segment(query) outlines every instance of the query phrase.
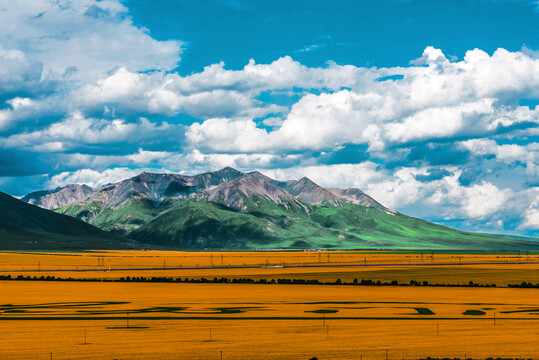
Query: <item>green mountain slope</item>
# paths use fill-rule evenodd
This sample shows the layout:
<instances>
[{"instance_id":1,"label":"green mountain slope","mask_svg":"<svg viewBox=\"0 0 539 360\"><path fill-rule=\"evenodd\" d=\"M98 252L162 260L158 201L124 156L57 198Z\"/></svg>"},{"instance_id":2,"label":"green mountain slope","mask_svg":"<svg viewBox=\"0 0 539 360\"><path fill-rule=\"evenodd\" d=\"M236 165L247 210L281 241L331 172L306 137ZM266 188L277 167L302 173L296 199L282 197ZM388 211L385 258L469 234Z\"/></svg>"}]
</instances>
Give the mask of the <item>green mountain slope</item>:
<instances>
[{"instance_id":1,"label":"green mountain slope","mask_svg":"<svg viewBox=\"0 0 539 360\"><path fill-rule=\"evenodd\" d=\"M0 249L40 249L44 250L77 249L122 249L131 247L133 242L118 238L82 221L25 203L4 193L0 192L0 207L2 211L0 218Z\"/></svg>"},{"instance_id":2,"label":"green mountain slope","mask_svg":"<svg viewBox=\"0 0 539 360\"><path fill-rule=\"evenodd\" d=\"M215 249L274 249L278 248L379 249L484 250L539 249L539 242L520 238L506 238L463 232L398 213L393 214L373 208L349 203L338 207L325 202L319 205L301 204L288 207L278 205L263 196L250 198L245 196L247 206L242 212L231 208L222 203L192 199L168 211L131 233L130 237L144 243L184 249L200 248Z\"/></svg>"},{"instance_id":3,"label":"green mountain slope","mask_svg":"<svg viewBox=\"0 0 539 360\"><path fill-rule=\"evenodd\" d=\"M157 204L149 198L141 197L136 197L126 201L120 206L116 208L112 206L95 201L87 203L75 203L56 210L59 213L71 216L89 223L101 229L115 234L122 235L129 233L132 230L148 222L160 214L178 204L171 199L167 199Z\"/></svg>"}]
</instances>

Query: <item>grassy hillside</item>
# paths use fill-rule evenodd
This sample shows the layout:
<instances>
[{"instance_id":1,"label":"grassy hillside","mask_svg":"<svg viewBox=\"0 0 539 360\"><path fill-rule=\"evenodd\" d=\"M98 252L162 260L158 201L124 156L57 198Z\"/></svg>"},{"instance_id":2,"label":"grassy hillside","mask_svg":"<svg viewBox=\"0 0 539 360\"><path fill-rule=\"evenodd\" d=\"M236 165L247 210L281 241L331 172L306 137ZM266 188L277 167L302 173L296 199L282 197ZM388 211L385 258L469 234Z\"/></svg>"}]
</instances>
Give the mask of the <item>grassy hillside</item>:
<instances>
[{"instance_id":1,"label":"grassy hillside","mask_svg":"<svg viewBox=\"0 0 539 360\"><path fill-rule=\"evenodd\" d=\"M144 224L175 205L171 199L167 199L156 206L152 200L142 197L137 197L129 200L116 209L111 206L104 206L97 202L93 202L86 204L75 203L56 210L59 213L71 216L89 223L103 230L111 232L120 235L124 235Z\"/></svg>"},{"instance_id":2,"label":"grassy hillside","mask_svg":"<svg viewBox=\"0 0 539 360\"><path fill-rule=\"evenodd\" d=\"M393 214L373 208L352 204L337 207L325 202L319 205L305 204L297 202L279 206L269 199L263 197L245 198L244 201L248 208L243 211L236 211L221 203L190 200L168 211L131 233L130 237L144 243L177 248L239 249L314 248L342 249L419 249L448 250L452 249L467 250L534 249L539 249L539 241L517 238L491 236L464 232L397 213Z\"/></svg>"},{"instance_id":3,"label":"grassy hillside","mask_svg":"<svg viewBox=\"0 0 539 360\"><path fill-rule=\"evenodd\" d=\"M31 205L0 192L0 206L3 210L0 219L0 249L44 249L48 250L73 249L122 249L131 247L133 242L116 238L112 235L82 221Z\"/></svg>"}]
</instances>

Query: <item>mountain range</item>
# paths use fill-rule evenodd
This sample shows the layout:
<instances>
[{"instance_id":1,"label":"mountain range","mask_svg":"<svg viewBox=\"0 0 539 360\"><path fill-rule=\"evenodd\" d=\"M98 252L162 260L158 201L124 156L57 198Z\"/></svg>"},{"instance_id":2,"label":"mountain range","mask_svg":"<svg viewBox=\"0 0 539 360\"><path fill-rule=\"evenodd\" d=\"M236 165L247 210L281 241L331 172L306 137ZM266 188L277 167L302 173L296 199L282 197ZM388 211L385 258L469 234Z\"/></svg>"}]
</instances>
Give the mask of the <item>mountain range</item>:
<instances>
[{"instance_id":1,"label":"mountain range","mask_svg":"<svg viewBox=\"0 0 539 360\"><path fill-rule=\"evenodd\" d=\"M521 249L539 249L539 240L531 238L486 235L461 231L408 216L387 208L357 188L343 189L322 187L305 177L298 180L280 181L272 179L256 171L244 173L228 167L218 171L195 175L143 173L132 178L98 188L75 184L50 191L42 191L26 195L22 200L86 222L106 232L107 236L123 237L128 244L132 240L144 245L180 249L413 249L472 250Z\"/></svg>"}]
</instances>

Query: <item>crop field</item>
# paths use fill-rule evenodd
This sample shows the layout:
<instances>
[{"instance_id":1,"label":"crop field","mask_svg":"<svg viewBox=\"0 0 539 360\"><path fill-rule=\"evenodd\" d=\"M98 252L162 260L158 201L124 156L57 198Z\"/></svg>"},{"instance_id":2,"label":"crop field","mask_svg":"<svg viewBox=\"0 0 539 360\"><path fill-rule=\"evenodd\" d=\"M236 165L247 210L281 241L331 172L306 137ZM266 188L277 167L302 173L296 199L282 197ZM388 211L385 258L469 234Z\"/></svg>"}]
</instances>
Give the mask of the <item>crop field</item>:
<instances>
[{"instance_id":1,"label":"crop field","mask_svg":"<svg viewBox=\"0 0 539 360\"><path fill-rule=\"evenodd\" d=\"M539 283L539 256L538 252L522 253L493 253L459 254L455 253L350 251L334 252L185 252L163 251L95 251L78 253L66 252L0 252L0 274L31 276L51 276L80 279L118 279L122 277L158 277L205 278L212 279L216 277L267 279L287 278L292 279L314 279L333 282L337 279L350 282L354 279L367 279L377 281L407 283L411 280L450 284L466 284L472 281L477 284L495 284L499 286L524 282Z\"/></svg>"},{"instance_id":2,"label":"crop field","mask_svg":"<svg viewBox=\"0 0 539 360\"><path fill-rule=\"evenodd\" d=\"M321 359L386 359L386 349L389 358L395 359L437 356L484 358L491 356L539 358L539 300L535 289L376 287L219 284L109 283L1 281L2 302L0 309L0 358L25 359L114 359L220 359L222 350L223 359L280 359L285 358L308 359L315 356Z\"/></svg>"},{"instance_id":3,"label":"crop field","mask_svg":"<svg viewBox=\"0 0 539 360\"><path fill-rule=\"evenodd\" d=\"M499 357L539 359L539 290L532 288L507 288L503 285L524 282L539 283L539 255L511 253L474 254L379 252L253 252L219 253L144 251L77 252L0 252L0 275L93 279L97 281L0 281L0 359L312 359L416 359L428 357L475 358ZM326 285L117 282L98 281L102 279L116 279L126 276L200 278L223 277L317 279L323 281L365 279L406 282L410 280L457 284L466 284L471 280L478 284L496 284L497 287L353 286Z\"/></svg>"}]
</instances>

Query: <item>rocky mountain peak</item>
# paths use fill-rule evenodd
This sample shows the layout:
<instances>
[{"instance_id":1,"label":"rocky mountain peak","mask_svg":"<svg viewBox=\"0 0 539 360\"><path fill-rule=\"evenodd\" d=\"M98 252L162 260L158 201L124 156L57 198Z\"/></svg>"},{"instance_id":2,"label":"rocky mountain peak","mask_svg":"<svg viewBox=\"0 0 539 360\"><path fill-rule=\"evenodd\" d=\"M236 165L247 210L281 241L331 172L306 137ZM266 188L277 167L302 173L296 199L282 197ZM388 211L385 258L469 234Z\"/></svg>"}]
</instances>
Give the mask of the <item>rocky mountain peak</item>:
<instances>
[{"instance_id":1,"label":"rocky mountain peak","mask_svg":"<svg viewBox=\"0 0 539 360\"><path fill-rule=\"evenodd\" d=\"M223 202L229 207L238 210L245 210L246 206L244 196L253 199L260 196L269 199L278 205L282 205L282 200L286 198L293 199L287 192L275 185L265 180L262 174L251 173L241 178L225 182L201 194L201 198L208 201Z\"/></svg>"},{"instance_id":2,"label":"rocky mountain peak","mask_svg":"<svg viewBox=\"0 0 539 360\"><path fill-rule=\"evenodd\" d=\"M298 180L291 180L283 182L281 181L273 181L274 184L282 188L295 197L304 202L315 204L319 204L326 201L333 205L340 205L344 202L339 197L322 187L306 177L303 177Z\"/></svg>"},{"instance_id":3,"label":"rocky mountain peak","mask_svg":"<svg viewBox=\"0 0 539 360\"><path fill-rule=\"evenodd\" d=\"M371 197L359 189L355 188L344 189L336 188L328 188L327 190L331 192L337 196L351 203L368 207L374 207L384 211L390 210L386 208Z\"/></svg>"},{"instance_id":4,"label":"rocky mountain peak","mask_svg":"<svg viewBox=\"0 0 539 360\"><path fill-rule=\"evenodd\" d=\"M305 184L312 185L318 185L312 181L312 180L307 177L302 177L296 182L303 185Z\"/></svg>"},{"instance_id":5,"label":"rocky mountain peak","mask_svg":"<svg viewBox=\"0 0 539 360\"><path fill-rule=\"evenodd\" d=\"M47 190L34 192L25 196L20 200L31 204L50 210L60 208L85 197L94 191L93 187L83 184L70 184L63 187L59 187L53 190Z\"/></svg>"},{"instance_id":6,"label":"rocky mountain peak","mask_svg":"<svg viewBox=\"0 0 539 360\"><path fill-rule=\"evenodd\" d=\"M221 173L232 174L238 175L243 174L243 173L231 167L227 166L215 172L217 173Z\"/></svg>"}]
</instances>

